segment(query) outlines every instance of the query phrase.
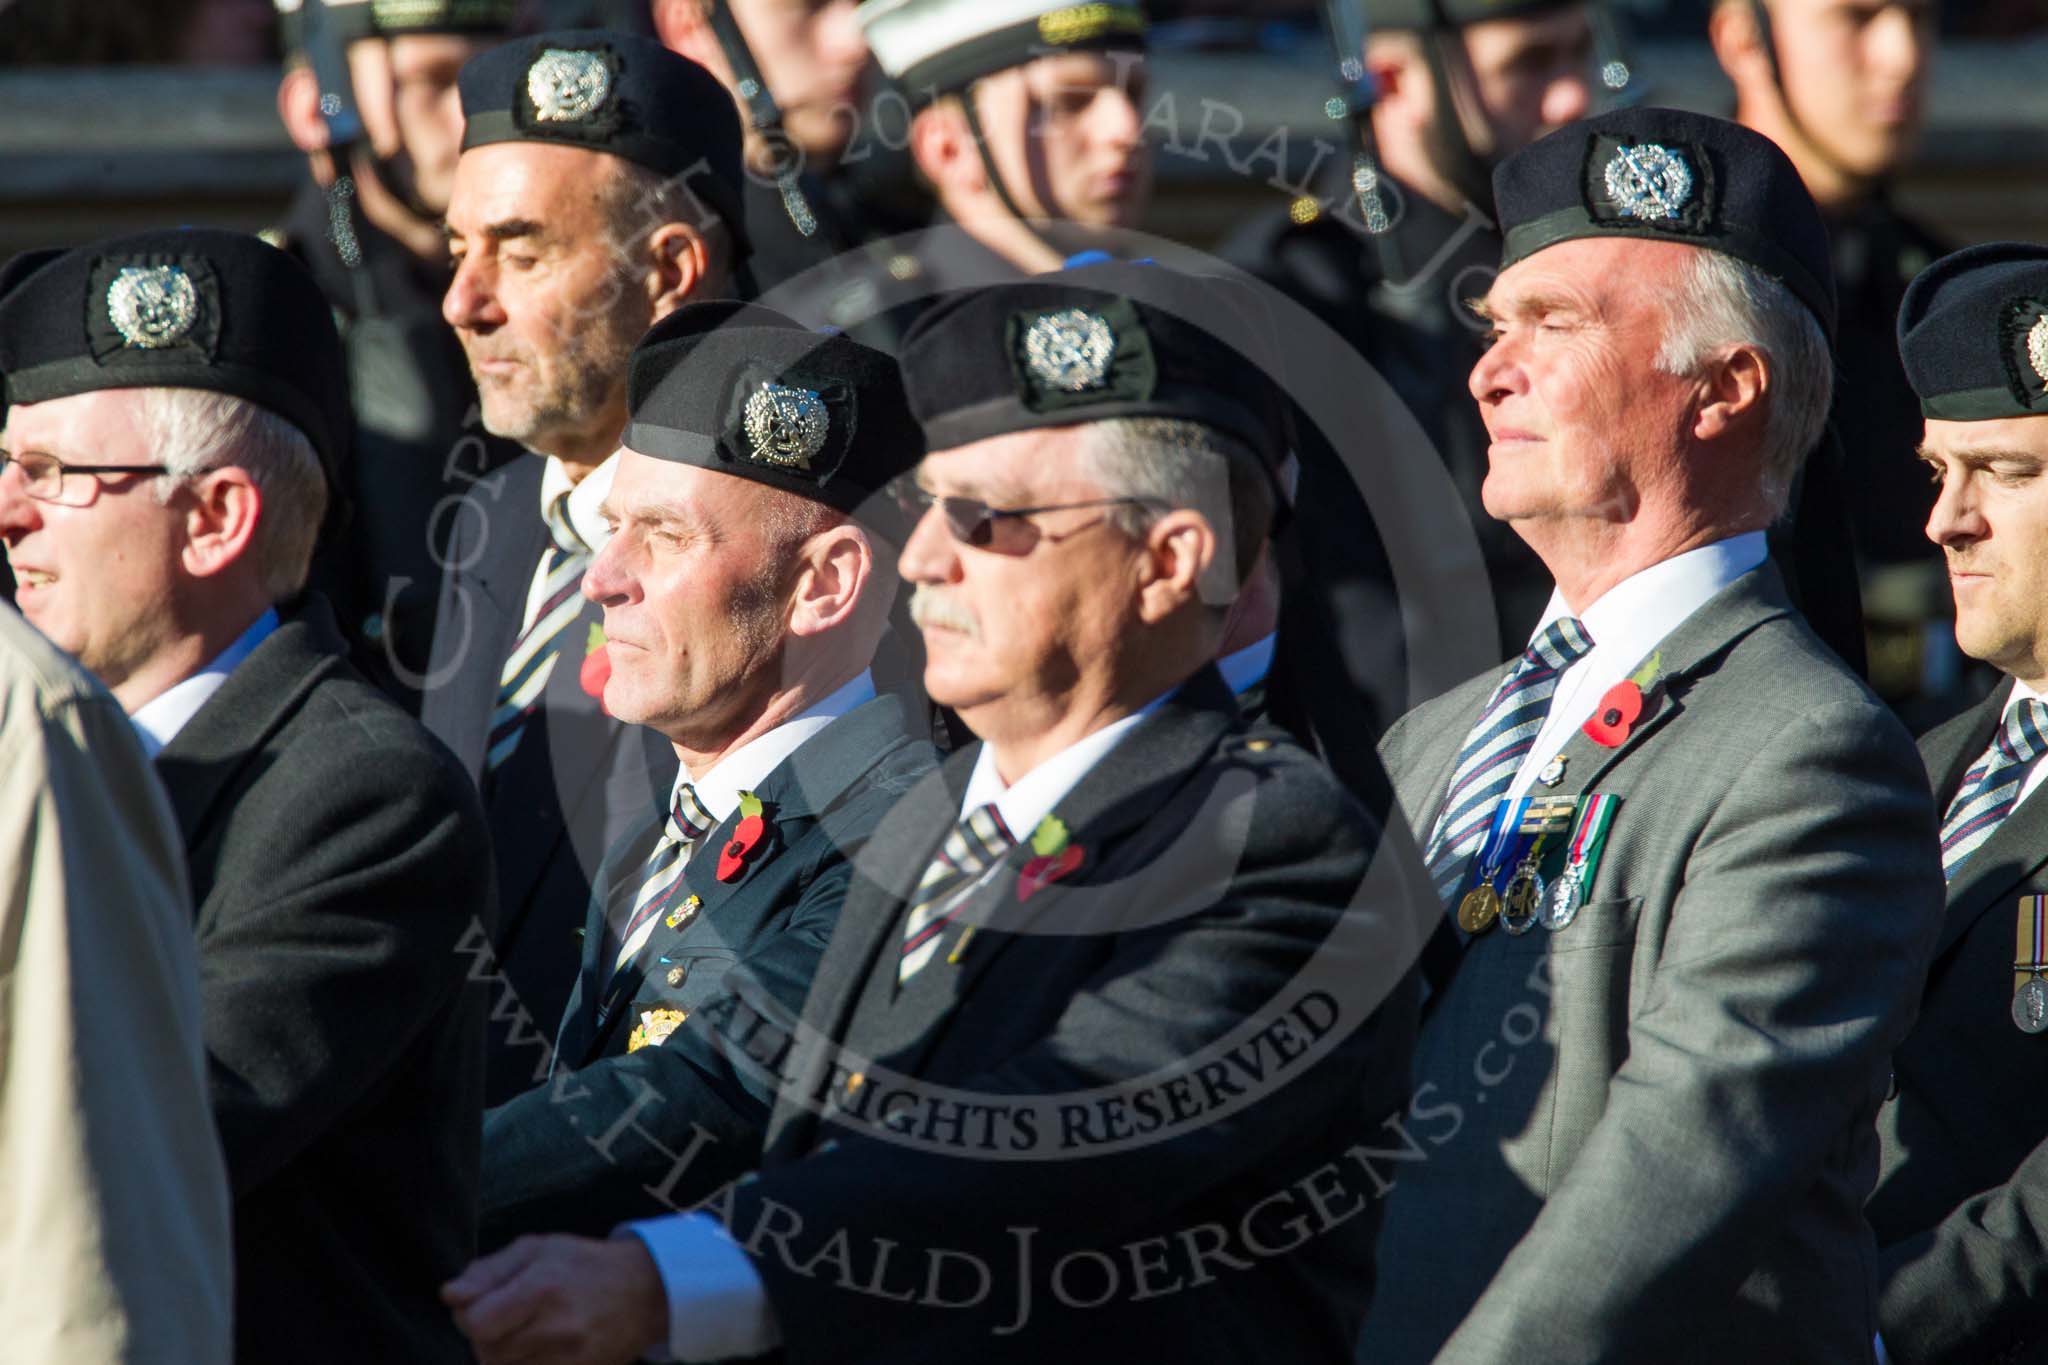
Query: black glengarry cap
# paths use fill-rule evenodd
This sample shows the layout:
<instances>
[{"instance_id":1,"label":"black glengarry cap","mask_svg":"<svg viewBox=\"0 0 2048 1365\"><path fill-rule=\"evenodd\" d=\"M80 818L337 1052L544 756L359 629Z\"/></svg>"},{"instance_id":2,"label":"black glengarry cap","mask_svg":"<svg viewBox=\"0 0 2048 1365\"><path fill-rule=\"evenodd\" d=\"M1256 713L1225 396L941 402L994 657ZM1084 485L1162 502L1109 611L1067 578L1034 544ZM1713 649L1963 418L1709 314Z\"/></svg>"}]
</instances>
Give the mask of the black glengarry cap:
<instances>
[{"instance_id":1,"label":"black glengarry cap","mask_svg":"<svg viewBox=\"0 0 2048 1365\"><path fill-rule=\"evenodd\" d=\"M1940 420L1968 421L2048 414L2048 246L2002 241L1972 247L1937 260L1913 280L1904 297L1897 324L1899 348L1907 378L1920 399L1923 416Z\"/></svg>"}]
</instances>

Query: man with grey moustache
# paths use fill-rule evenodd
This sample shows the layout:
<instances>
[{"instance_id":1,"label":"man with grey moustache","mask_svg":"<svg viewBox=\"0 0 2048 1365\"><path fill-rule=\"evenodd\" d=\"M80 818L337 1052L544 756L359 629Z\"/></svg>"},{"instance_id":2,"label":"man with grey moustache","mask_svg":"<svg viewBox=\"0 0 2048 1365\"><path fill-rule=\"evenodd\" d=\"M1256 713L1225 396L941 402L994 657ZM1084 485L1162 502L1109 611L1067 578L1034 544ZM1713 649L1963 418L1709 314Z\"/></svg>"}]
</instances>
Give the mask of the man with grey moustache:
<instances>
[{"instance_id":1,"label":"man with grey moustache","mask_svg":"<svg viewBox=\"0 0 2048 1365\"><path fill-rule=\"evenodd\" d=\"M556 1242L542 1258L480 1262L454 1288L485 1360L608 1362L659 1348L687 1360L781 1351L789 1362L1170 1358L1203 1362L1346 1360L1373 1286L1376 1207L1359 1155L1403 1102L1413 1021L1401 912L1360 893L1375 865L1380 829L1281 731L1246 722L1214 664L1230 602L1269 528L1277 393L1259 369L1169 308L1131 296L1097 266L952 296L923 316L905 340L906 386L932 451L903 495L917 519L900 562L927 645L926 689L982 736L894 807L870 839L799 1020L772 1021L790 1040L759 1169L688 1214L628 1225L617 1235L653 1250L659 1278L604 1273L618 1243ZM1109 1264L1109 1248L1147 1261L1082 1306L1075 1266ZM951 1281L921 1295L873 1261L875 1251ZM1142 439L1157 423L1185 436L1170 458ZM585 1337L600 1324L627 1324L599 1351Z\"/></svg>"}]
</instances>

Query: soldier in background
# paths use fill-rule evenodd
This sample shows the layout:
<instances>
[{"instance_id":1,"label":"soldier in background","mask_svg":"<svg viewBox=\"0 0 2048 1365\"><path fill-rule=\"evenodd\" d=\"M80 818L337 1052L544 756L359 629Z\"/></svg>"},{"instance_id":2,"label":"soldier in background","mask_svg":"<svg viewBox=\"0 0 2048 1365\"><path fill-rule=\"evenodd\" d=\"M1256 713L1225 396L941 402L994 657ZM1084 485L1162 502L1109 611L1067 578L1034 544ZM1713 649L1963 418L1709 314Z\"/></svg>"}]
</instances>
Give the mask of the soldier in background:
<instances>
[{"instance_id":1,"label":"soldier in background","mask_svg":"<svg viewBox=\"0 0 2048 1365\"><path fill-rule=\"evenodd\" d=\"M1967 698L1945 701L1931 693L1953 692L1959 657L1947 626L1948 604L1940 557L1922 533L1933 499L1914 452L1921 433L1921 416L1898 359L1893 327L1908 282L1950 248L1892 206L1888 185L1914 151L1922 128L1938 10L1933 0L1891 0L1855 5L1823 0L1718 0L1708 30L1718 60L1736 89L1735 120L1767 135L1788 154L1829 223L1839 302L1839 402L1832 417L1854 477L1842 482L1874 618L1870 641L1873 685L1894 704L1907 702L1908 719L1931 722L1958 709Z\"/></svg>"},{"instance_id":2,"label":"soldier in background","mask_svg":"<svg viewBox=\"0 0 2048 1365\"><path fill-rule=\"evenodd\" d=\"M312 581L330 597L357 665L415 712L428 661L448 518L435 507L518 453L515 446L491 439L474 420L476 394L456 339L439 314L451 273L440 221L446 210L463 128L455 77L464 62L509 31L519 0L431 0L399 6L363 0L277 0L287 65L278 93L279 116L295 144L307 154L310 174L280 227L265 235L310 269L335 313L348 353L356 432L344 492L354 512L328 529L316 555Z\"/></svg>"},{"instance_id":3,"label":"soldier in background","mask_svg":"<svg viewBox=\"0 0 2048 1365\"><path fill-rule=\"evenodd\" d=\"M1222 251L1226 257L1306 306L1370 361L1405 402L1445 463L1477 535L1499 620L1503 653L1519 650L1549 596L1550 581L1529 549L1480 505L1489 441L1464 382L1483 348L1483 326L1463 302L1484 294L1500 259L1501 240L1492 217L1491 167L1543 133L1587 112L1594 34L1582 0L1391 0L1373 4L1365 66L1379 93L1371 115L1389 227L1369 234L1350 180L1350 157L1333 158L1316 192L1249 224ZM1305 553L1321 566L1342 565L1367 578L1384 570L1359 561L1357 528L1371 524L1351 480L1312 427L1305 426L1300 507L1320 511L1300 523Z\"/></svg>"}]
</instances>

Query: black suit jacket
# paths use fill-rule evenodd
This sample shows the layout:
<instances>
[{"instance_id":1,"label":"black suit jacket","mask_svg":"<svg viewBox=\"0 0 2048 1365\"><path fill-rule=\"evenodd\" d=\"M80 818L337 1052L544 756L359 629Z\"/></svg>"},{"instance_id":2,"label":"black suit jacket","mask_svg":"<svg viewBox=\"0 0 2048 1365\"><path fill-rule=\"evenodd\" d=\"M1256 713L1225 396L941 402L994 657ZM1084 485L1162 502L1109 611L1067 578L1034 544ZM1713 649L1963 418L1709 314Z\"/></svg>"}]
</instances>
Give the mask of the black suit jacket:
<instances>
[{"instance_id":1,"label":"black suit jacket","mask_svg":"<svg viewBox=\"0 0 2048 1365\"><path fill-rule=\"evenodd\" d=\"M1057 805L1079 864L1035 894L1024 888L1028 841L998 865L923 971L895 995L906 898L958 808L977 750L964 750L895 807L856 860L857 874L793 1039L781 1046L744 1015L729 1038L782 1076L760 1172L709 1202L756 1258L790 1361L1347 1360L1373 1282L1374 1178L1362 1153L1404 1101L1415 1004L1404 973L1414 936L1366 883L1380 832L1324 771L1273 728L1246 730L1217 672L1206 667L1135 728ZM1120 1268L1121 1287L1094 1310L1061 1304L1100 1293L1102 1264ZM925 1285L968 1308L915 1303ZM987 1295L973 1300L974 1262L988 1273Z\"/></svg>"},{"instance_id":2,"label":"black suit jacket","mask_svg":"<svg viewBox=\"0 0 2048 1365\"><path fill-rule=\"evenodd\" d=\"M693 919L677 927L661 923L631 963L617 970L604 912L614 895L630 895L667 818L661 806L607 858L589 908L579 982L562 1023L551 1081L492 1111L486 1123L482 1239L490 1247L525 1232L578 1231L600 1236L620 1221L688 1206L722 1181L757 1165L774 1090L772 1074L734 1063L703 1018L679 1028L664 1044L627 1052L630 1033L643 1010L662 1008L698 1013L735 990L764 991L791 1013L800 1008L838 919L852 873L850 858L900 797L936 766L922 707L886 694L848 713L804 743L757 787L770 833L731 882L717 880L720 852L741 820L738 812L700 841L684 871L684 887L704 902Z\"/></svg>"},{"instance_id":3,"label":"black suit jacket","mask_svg":"<svg viewBox=\"0 0 2048 1365\"><path fill-rule=\"evenodd\" d=\"M464 945L483 934L493 907L489 842L472 787L446 751L345 661L346 648L324 599L312 594L281 610L282 625L245 659L156 759L190 856L212 1104L227 1160L234 1204L237 1359L247 1362L464 1361L469 1352L436 1292L470 1260L474 1244L484 998L468 981Z\"/></svg>"},{"instance_id":4,"label":"black suit jacket","mask_svg":"<svg viewBox=\"0 0 2048 1365\"><path fill-rule=\"evenodd\" d=\"M2048 1034L2027 1035L2012 1022L2016 915L2021 898L2048 892L2048 794L2037 791L2021 803L1965 863L1948 889L1946 912L1917 1022L1894 1058L1895 1096L1880 1114L1881 1175L1867 1209L1880 1246L1882 1332L1898 1365L2048 1359L2048 1088ZM1941 810L1954 798L1967 769L1990 743L2012 689L2008 681L1977 707L1930 732L1920 743Z\"/></svg>"},{"instance_id":5,"label":"black suit jacket","mask_svg":"<svg viewBox=\"0 0 2048 1365\"><path fill-rule=\"evenodd\" d=\"M578 936L592 881L607 851L665 801L677 768L673 750L656 732L612 721L579 682L590 626L602 622L602 609L591 603L564 635L562 652L515 752L495 774L485 774L485 757L503 662L517 639L533 577L549 537L539 509L544 460L534 455L475 483L454 520L421 719L451 750L482 791L496 854L499 912L495 946L501 978L487 1042L486 1102L498 1103L530 1088L547 1074L552 1031L573 987L581 952Z\"/></svg>"}]
</instances>

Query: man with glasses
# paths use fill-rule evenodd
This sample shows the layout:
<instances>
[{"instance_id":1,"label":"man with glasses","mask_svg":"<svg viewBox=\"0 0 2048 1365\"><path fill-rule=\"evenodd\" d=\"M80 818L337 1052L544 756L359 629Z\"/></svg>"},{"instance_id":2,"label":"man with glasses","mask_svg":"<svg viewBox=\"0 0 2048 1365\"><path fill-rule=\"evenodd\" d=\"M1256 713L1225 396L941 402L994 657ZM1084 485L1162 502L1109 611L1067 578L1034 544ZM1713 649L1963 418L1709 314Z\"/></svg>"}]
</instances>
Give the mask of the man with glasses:
<instances>
[{"instance_id":1,"label":"man with glasses","mask_svg":"<svg viewBox=\"0 0 2048 1365\"><path fill-rule=\"evenodd\" d=\"M153 232L10 262L0 328L7 407L0 443L0 525L26 617L100 679L126 711L170 798L190 872L210 1097L232 1193L237 1359L457 1361L468 1357L435 1297L437 1283L467 1260L473 1242L484 1001L466 978L493 906L489 842L472 787L447 752L353 668L326 600L300 590L346 442L349 409L339 342L325 300L302 266L256 238L208 229ZM106 1001L107 1021L122 1017L124 1001Z\"/></svg>"},{"instance_id":2,"label":"man with glasses","mask_svg":"<svg viewBox=\"0 0 2048 1365\"><path fill-rule=\"evenodd\" d=\"M799 1020L750 1018L733 1038L781 1072L759 1172L714 1194L702 1212L629 1225L612 1242L537 1241L479 1263L450 1292L483 1361L623 1361L660 1346L680 1360L752 1355L779 1345L788 1361L1165 1359L1212 1362L1346 1360L1373 1283L1376 1171L1367 1150L1403 1103L1414 997L1402 989L1408 928L1374 862L1380 831L1280 730L1247 725L1213 665L1227 609L1271 519L1276 392L1254 365L1192 324L1205 291L1191 280L1172 306L1098 286L1087 269L954 296L925 314L905 341L906 386L930 447L908 498L923 510L900 560L928 646L927 687L983 737L902 798L855 860L856 878ZM1156 452L1141 439L1166 428L1181 438Z\"/></svg>"},{"instance_id":3,"label":"man with glasses","mask_svg":"<svg viewBox=\"0 0 2048 1365\"><path fill-rule=\"evenodd\" d=\"M663 319L633 352L630 414L617 476L602 512L615 531L584 577L584 594L604 607L609 667L602 696L614 717L657 730L676 750L678 780L600 868L584 927L581 973L558 1030L552 1079L490 1113L485 1130L482 1242L492 1248L523 1232L605 1232L624 1219L692 1205L723 1179L755 1166L773 1097L773 1077L721 1048L714 1026L736 994L799 1009L840 912L855 855L885 811L935 764L921 701L877 693L870 667L896 597L897 509L884 490L922 451L894 359L842 337L819 336L764 308L699 303Z\"/></svg>"}]
</instances>

